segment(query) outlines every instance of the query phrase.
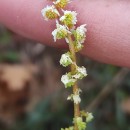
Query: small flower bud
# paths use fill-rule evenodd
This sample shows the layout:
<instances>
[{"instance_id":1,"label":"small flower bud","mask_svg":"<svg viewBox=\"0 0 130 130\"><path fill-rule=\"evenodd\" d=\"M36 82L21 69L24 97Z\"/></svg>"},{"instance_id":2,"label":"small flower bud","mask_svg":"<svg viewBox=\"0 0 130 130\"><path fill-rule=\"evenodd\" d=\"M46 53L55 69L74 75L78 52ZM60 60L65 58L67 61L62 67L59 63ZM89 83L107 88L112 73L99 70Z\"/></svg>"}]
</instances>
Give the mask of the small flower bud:
<instances>
[{"instance_id":1,"label":"small flower bud","mask_svg":"<svg viewBox=\"0 0 130 130\"><path fill-rule=\"evenodd\" d=\"M60 64L65 67L73 63L73 61L72 60L69 52L68 52L64 54L63 53L60 60Z\"/></svg>"},{"instance_id":2,"label":"small flower bud","mask_svg":"<svg viewBox=\"0 0 130 130\"><path fill-rule=\"evenodd\" d=\"M77 79L72 78L71 74L69 73L64 75L61 77L62 84L63 83L64 84L66 88L70 87L75 84L76 80Z\"/></svg>"},{"instance_id":3,"label":"small flower bud","mask_svg":"<svg viewBox=\"0 0 130 130\"><path fill-rule=\"evenodd\" d=\"M60 18L60 21L64 23L67 27L72 28L77 22L77 16L76 18L77 14L75 11L64 11L64 15Z\"/></svg>"},{"instance_id":4,"label":"small flower bud","mask_svg":"<svg viewBox=\"0 0 130 130\"><path fill-rule=\"evenodd\" d=\"M68 31L66 26L62 25L61 25L58 23L56 24L57 28L52 32L53 38L54 36L54 40L56 43L56 39L59 39L66 38L69 32L70 33L72 32Z\"/></svg>"},{"instance_id":5,"label":"small flower bud","mask_svg":"<svg viewBox=\"0 0 130 130\"><path fill-rule=\"evenodd\" d=\"M57 9L52 5L53 6L48 6L45 8L41 10L41 12L43 16L45 19L46 20L50 19L50 20L58 18L59 15L60 17L60 15Z\"/></svg>"},{"instance_id":6,"label":"small flower bud","mask_svg":"<svg viewBox=\"0 0 130 130\"><path fill-rule=\"evenodd\" d=\"M85 28L86 24L82 25L76 29L75 33L74 31L74 36L76 40L79 44L77 45L84 43L86 36L87 29Z\"/></svg>"},{"instance_id":7,"label":"small flower bud","mask_svg":"<svg viewBox=\"0 0 130 130\"><path fill-rule=\"evenodd\" d=\"M53 2L57 8L63 8L61 9L65 8L68 3L70 3L70 0L55 0L57 1Z\"/></svg>"},{"instance_id":8,"label":"small flower bud","mask_svg":"<svg viewBox=\"0 0 130 130\"><path fill-rule=\"evenodd\" d=\"M72 100L73 98L73 96L71 95L67 97L67 100Z\"/></svg>"},{"instance_id":9,"label":"small flower bud","mask_svg":"<svg viewBox=\"0 0 130 130\"><path fill-rule=\"evenodd\" d=\"M94 118L92 114L93 113L87 113L86 120L86 122L88 122L92 121L93 117Z\"/></svg>"}]
</instances>

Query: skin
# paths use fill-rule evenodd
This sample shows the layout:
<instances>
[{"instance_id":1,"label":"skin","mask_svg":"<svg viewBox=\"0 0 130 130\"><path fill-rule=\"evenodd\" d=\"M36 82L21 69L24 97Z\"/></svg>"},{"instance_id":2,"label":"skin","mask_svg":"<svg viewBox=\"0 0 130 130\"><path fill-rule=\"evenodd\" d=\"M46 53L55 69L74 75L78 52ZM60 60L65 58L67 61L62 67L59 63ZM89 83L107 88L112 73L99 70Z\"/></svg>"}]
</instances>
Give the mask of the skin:
<instances>
[{"instance_id":1,"label":"skin","mask_svg":"<svg viewBox=\"0 0 130 130\"><path fill-rule=\"evenodd\" d=\"M78 13L78 20L79 20L78 24L87 24L87 29L88 29L86 41L84 44L84 49L79 53L90 58L101 62L115 65L119 66L130 67L130 0L73 0L73 2L66 8L72 10L76 10ZM51 3L51 1L43 0L0 0L0 23L6 26L15 32L28 38L38 41L47 45L56 47L60 48L64 48L67 46L63 40L58 40L57 43L54 43L51 33L55 28L55 21L50 21L46 22L43 18L41 14L41 9L45 7L46 5Z\"/></svg>"}]
</instances>

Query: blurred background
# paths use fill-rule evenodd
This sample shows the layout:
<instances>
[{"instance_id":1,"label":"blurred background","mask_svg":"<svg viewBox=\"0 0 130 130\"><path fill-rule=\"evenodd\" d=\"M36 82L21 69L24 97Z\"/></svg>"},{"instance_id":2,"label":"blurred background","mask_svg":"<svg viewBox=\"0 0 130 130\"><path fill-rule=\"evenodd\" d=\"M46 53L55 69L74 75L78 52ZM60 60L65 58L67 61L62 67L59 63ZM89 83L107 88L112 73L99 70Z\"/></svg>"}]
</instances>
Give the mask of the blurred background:
<instances>
[{"instance_id":1,"label":"blurred background","mask_svg":"<svg viewBox=\"0 0 130 130\"><path fill-rule=\"evenodd\" d=\"M73 112L73 106L72 102L66 101L67 96L71 93L71 90L67 91L64 87L60 80L61 75L68 71L68 68L64 68L59 65L59 60L61 55L64 51L54 48L48 47L30 40L22 37L12 32L6 28L0 25L0 130L59 130L72 124ZM79 55L79 64L83 65L87 68L88 72L88 77L79 82L79 84L83 91L82 95L82 99L81 108L94 113L94 119L87 127L88 130L130 130L130 71L126 68L122 68L104 64L89 60L85 57Z\"/></svg>"}]
</instances>

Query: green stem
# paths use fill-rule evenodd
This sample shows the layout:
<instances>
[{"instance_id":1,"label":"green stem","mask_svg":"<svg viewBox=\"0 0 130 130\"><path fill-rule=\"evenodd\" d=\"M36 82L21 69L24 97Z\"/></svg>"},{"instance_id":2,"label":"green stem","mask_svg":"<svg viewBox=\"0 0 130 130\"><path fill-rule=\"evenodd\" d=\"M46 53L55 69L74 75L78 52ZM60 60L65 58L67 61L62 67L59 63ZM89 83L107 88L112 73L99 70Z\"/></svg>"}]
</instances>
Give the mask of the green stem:
<instances>
[{"instance_id":1,"label":"green stem","mask_svg":"<svg viewBox=\"0 0 130 130\"><path fill-rule=\"evenodd\" d=\"M76 59L76 54L74 46L73 41L70 34L68 34L69 46L69 47L72 57L73 62L76 63L77 62ZM80 116L80 108L79 104L75 104L74 102L74 119L75 119ZM78 87L77 82L76 82L73 87L73 94L77 94L78 89L79 91ZM75 65L73 63L71 66L71 73L74 73L76 68L75 69ZM76 121L74 121L74 130L78 130L78 127Z\"/></svg>"}]
</instances>

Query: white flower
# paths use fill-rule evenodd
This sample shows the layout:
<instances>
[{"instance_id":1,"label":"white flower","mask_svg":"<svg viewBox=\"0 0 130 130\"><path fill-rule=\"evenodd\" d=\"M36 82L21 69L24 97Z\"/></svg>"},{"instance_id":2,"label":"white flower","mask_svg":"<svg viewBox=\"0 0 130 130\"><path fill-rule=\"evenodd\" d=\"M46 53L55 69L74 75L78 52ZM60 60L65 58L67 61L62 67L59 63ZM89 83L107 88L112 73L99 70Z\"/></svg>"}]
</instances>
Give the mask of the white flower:
<instances>
[{"instance_id":1,"label":"white flower","mask_svg":"<svg viewBox=\"0 0 130 130\"><path fill-rule=\"evenodd\" d=\"M94 117L93 117L92 113L87 113L86 122L90 122Z\"/></svg>"},{"instance_id":2,"label":"white flower","mask_svg":"<svg viewBox=\"0 0 130 130\"><path fill-rule=\"evenodd\" d=\"M70 0L55 0L57 1L53 2L54 3L56 7L61 8L65 8L67 4L71 2Z\"/></svg>"},{"instance_id":3,"label":"white flower","mask_svg":"<svg viewBox=\"0 0 130 130\"><path fill-rule=\"evenodd\" d=\"M78 94L74 94L76 95L73 95L73 100L75 104L79 104L81 101L81 99L79 95Z\"/></svg>"},{"instance_id":4,"label":"white flower","mask_svg":"<svg viewBox=\"0 0 130 130\"><path fill-rule=\"evenodd\" d=\"M62 22L67 26L72 28L77 22L77 16L76 18L77 14L75 11L64 11L63 10L64 14L60 19L61 23Z\"/></svg>"},{"instance_id":5,"label":"white flower","mask_svg":"<svg viewBox=\"0 0 130 130\"><path fill-rule=\"evenodd\" d=\"M71 74L69 73L64 75L61 77L62 84L63 83L67 89L68 86L69 87L70 87L75 84L76 80L77 79L72 78Z\"/></svg>"},{"instance_id":6,"label":"white flower","mask_svg":"<svg viewBox=\"0 0 130 130\"><path fill-rule=\"evenodd\" d=\"M77 67L76 71L78 72L74 75L71 77L78 79L82 79L82 78L87 76L87 72L85 67L81 66L83 67Z\"/></svg>"},{"instance_id":7,"label":"white flower","mask_svg":"<svg viewBox=\"0 0 130 130\"><path fill-rule=\"evenodd\" d=\"M69 51L68 53L62 54L60 61L60 64L64 66L65 67L73 63L73 62L70 56L70 55Z\"/></svg>"},{"instance_id":8,"label":"white flower","mask_svg":"<svg viewBox=\"0 0 130 130\"><path fill-rule=\"evenodd\" d=\"M83 76L87 76L87 72L85 67L81 66L83 67L79 67L78 66L77 71L83 75Z\"/></svg>"},{"instance_id":9,"label":"white flower","mask_svg":"<svg viewBox=\"0 0 130 130\"><path fill-rule=\"evenodd\" d=\"M75 34L74 35L77 42L82 44L83 43L84 43L86 36L87 29L86 28L85 29L86 25L87 24L82 25L76 29Z\"/></svg>"},{"instance_id":10,"label":"white flower","mask_svg":"<svg viewBox=\"0 0 130 130\"><path fill-rule=\"evenodd\" d=\"M58 11L55 7L56 6L51 5L53 6L48 6L47 4L47 7L41 10L41 12L43 16L45 19L46 20L51 19L55 19L59 16L60 16L59 12Z\"/></svg>"},{"instance_id":11,"label":"white flower","mask_svg":"<svg viewBox=\"0 0 130 130\"><path fill-rule=\"evenodd\" d=\"M61 25L57 22L56 24L57 28L52 32L53 38L54 36L54 40L56 43L56 39L59 39L66 38L69 32L70 33L72 32L68 31L66 26L65 25Z\"/></svg>"}]
</instances>

